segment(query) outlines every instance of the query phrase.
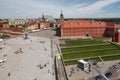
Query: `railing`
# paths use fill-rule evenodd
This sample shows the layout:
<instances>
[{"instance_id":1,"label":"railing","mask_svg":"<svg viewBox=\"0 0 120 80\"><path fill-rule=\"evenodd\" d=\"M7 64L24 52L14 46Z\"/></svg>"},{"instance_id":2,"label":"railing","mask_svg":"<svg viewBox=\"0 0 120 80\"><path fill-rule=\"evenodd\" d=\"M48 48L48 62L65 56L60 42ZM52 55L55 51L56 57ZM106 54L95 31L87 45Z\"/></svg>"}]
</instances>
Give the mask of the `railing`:
<instances>
[{"instance_id":1,"label":"railing","mask_svg":"<svg viewBox=\"0 0 120 80\"><path fill-rule=\"evenodd\" d=\"M59 44L56 44L59 54L61 58L59 59L57 59L57 56L55 60L56 60L55 63L56 61L57 74L58 80L68 80L65 68L63 60L61 51L58 45Z\"/></svg>"}]
</instances>

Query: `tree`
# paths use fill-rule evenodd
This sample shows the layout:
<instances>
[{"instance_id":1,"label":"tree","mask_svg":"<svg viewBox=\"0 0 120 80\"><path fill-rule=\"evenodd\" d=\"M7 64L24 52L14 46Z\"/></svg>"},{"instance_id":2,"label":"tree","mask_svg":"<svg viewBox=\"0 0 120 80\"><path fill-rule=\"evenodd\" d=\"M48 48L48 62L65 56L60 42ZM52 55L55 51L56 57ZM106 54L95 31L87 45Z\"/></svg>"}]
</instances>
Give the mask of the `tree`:
<instances>
[{"instance_id":1,"label":"tree","mask_svg":"<svg viewBox=\"0 0 120 80\"><path fill-rule=\"evenodd\" d=\"M10 25L10 28L16 28L16 25Z\"/></svg>"},{"instance_id":2,"label":"tree","mask_svg":"<svg viewBox=\"0 0 120 80\"><path fill-rule=\"evenodd\" d=\"M50 27L53 27L53 23L50 23Z\"/></svg>"},{"instance_id":3,"label":"tree","mask_svg":"<svg viewBox=\"0 0 120 80\"><path fill-rule=\"evenodd\" d=\"M1 22L0 24L0 28L4 27L3 26Z\"/></svg>"}]
</instances>

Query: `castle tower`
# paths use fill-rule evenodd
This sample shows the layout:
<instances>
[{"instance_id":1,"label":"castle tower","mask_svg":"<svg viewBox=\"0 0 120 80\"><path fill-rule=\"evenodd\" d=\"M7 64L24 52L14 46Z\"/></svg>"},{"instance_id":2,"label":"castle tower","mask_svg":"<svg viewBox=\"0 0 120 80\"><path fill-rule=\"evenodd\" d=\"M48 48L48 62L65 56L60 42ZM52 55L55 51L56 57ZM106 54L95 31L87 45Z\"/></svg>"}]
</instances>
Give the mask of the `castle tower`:
<instances>
[{"instance_id":1,"label":"castle tower","mask_svg":"<svg viewBox=\"0 0 120 80\"><path fill-rule=\"evenodd\" d=\"M64 23L64 18L62 9L61 8L60 20L60 25L63 25Z\"/></svg>"}]
</instances>

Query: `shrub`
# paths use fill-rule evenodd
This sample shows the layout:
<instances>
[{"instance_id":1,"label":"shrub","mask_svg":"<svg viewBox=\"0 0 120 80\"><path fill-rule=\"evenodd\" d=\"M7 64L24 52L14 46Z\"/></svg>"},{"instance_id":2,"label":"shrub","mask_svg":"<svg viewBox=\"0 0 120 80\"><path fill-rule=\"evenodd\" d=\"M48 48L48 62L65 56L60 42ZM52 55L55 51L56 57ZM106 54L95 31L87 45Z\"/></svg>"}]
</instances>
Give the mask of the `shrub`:
<instances>
[{"instance_id":1,"label":"shrub","mask_svg":"<svg viewBox=\"0 0 120 80\"><path fill-rule=\"evenodd\" d=\"M5 39L7 39L11 37L8 35L2 34L4 35L0 35L0 38Z\"/></svg>"}]
</instances>

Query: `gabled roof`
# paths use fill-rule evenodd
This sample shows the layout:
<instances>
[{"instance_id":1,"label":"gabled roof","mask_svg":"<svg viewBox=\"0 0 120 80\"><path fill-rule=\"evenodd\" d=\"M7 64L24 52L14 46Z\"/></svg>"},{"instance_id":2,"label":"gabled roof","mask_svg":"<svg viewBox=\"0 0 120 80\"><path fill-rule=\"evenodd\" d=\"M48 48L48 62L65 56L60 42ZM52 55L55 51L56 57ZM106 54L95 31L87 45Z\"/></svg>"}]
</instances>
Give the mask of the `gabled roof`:
<instances>
[{"instance_id":1,"label":"gabled roof","mask_svg":"<svg viewBox=\"0 0 120 80\"><path fill-rule=\"evenodd\" d=\"M110 27L111 28L116 27L116 24L111 22L103 22L97 21L83 20L69 20L67 21L66 21L64 25L63 24L62 28L72 28L83 27L87 28L86 27L90 28L88 27Z\"/></svg>"}]
</instances>

